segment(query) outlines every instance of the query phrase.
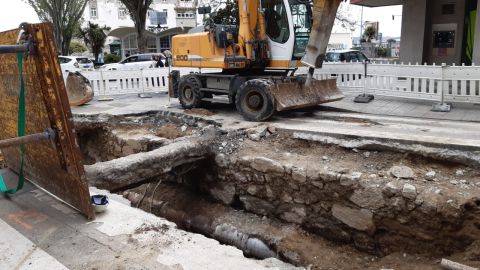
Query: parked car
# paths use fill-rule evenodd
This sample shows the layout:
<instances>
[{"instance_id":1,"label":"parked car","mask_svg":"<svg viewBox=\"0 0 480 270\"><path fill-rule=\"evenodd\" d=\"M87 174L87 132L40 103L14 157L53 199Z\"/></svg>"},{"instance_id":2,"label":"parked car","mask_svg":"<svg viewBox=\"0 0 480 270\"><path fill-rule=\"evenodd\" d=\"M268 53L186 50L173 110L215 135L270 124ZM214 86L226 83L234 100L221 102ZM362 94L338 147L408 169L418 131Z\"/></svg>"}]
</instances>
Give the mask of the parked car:
<instances>
[{"instance_id":1,"label":"parked car","mask_svg":"<svg viewBox=\"0 0 480 270\"><path fill-rule=\"evenodd\" d=\"M326 53L326 56L325 61L328 62L362 62L367 61L368 63L369 59L360 51L356 50L340 50L336 51L330 51Z\"/></svg>"},{"instance_id":2,"label":"parked car","mask_svg":"<svg viewBox=\"0 0 480 270\"><path fill-rule=\"evenodd\" d=\"M58 56L59 60L62 71L63 72L73 72L90 70L94 70L94 65L92 61L86 57L66 56Z\"/></svg>"},{"instance_id":3,"label":"parked car","mask_svg":"<svg viewBox=\"0 0 480 270\"><path fill-rule=\"evenodd\" d=\"M156 61L153 59L157 56L162 56L162 54L156 53L151 53L147 54L139 54L130 56L121 61L117 63L107 64L103 65L101 68L105 70L135 70L147 68L155 67Z\"/></svg>"}]
</instances>

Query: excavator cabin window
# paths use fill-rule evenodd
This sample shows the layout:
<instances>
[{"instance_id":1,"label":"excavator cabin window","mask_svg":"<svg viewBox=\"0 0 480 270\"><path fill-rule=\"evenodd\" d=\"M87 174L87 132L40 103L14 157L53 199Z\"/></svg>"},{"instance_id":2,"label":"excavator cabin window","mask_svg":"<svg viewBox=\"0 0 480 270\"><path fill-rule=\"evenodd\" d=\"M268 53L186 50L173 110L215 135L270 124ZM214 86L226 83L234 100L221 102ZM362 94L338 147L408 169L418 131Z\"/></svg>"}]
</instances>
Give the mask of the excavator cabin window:
<instances>
[{"instance_id":1,"label":"excavator cabin window","mask_svg":"<svg viewBox=\"0 0 480 270\"><path fill-rule=\"evenodd\" d=\"M262 5L264 12L265 21L266 29L266 33L272 41L277 42L282 44L287 42L290 36L290 31L287 11L285 6L283 0L262 0Z\"/></svg>"},{"instance_id":2,"label":"excavator cabin window","mask_svg":"<svg viewBox=\"0 0 480 270\"><path fill-rule=\"evenodd\" d=\"M293 60L298 60L302 58L305 54L305 50L308 43L312 25L312 10L309 1L289 0L292 14L292 17L295 34L295 42L293 56Z\"/></svg>"}]
</instances>

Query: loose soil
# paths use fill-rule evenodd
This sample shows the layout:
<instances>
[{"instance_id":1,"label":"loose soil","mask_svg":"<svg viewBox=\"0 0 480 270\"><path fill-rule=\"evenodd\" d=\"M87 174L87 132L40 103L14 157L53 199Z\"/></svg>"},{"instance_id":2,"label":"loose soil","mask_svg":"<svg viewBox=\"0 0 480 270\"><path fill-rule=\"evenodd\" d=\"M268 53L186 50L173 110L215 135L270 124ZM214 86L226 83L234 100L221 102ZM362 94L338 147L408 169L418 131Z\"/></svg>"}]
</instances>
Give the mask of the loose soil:
<instances>
[{"instance_id":1,"label":"loose soil","mask_svg":"<svg viewBox=\"0 0 480 270\"><path fill-rule=\"evenodd\" d=\"M194 109L189 109L185 110L185 113L188 114L193 115L210 116L214 115L215 113L209 110L201 108L192 108Z\"/></svg>"}]
</instances>

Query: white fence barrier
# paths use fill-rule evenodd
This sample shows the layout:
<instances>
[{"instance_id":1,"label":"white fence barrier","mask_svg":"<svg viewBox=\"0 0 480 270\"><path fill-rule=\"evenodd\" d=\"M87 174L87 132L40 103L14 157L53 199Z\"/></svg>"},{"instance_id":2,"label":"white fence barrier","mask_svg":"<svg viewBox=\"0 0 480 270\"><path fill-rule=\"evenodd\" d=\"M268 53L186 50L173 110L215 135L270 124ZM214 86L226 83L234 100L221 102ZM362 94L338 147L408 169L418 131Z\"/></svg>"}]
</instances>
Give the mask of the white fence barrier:
<instances>
[{"instance_id":1,"label":"white fence barrier","mask_svg":"<svg viewBox=\"0 0 480 270\"><path fill-rule=\"evenodd\" d=\"M446 102L457 102L480 103L480 66L454 66L379 64L368 64L366 77L363 63L325 63L322 69L317 69L314 76L318 79L336 78L339 87L343 92L358 93L363 93L364 91L368 94L397 97L437 101L442 102L442 94ZM95 71L81 73L91 82L96 95L115 95L135 93L168 91L168 79L169 69L165 68L117 71ZM179 70L181 75L200 71L196 68L172 68L172 70ZM202 72L217 72L219 69L202 69ZM304 73L305 69L298 71Z\"/></svg>"},{"instance_id":2,"label":"white fence barrier","mask_svg":"<svg viewBox=\"0 0 480 270\"><path fill-rule=\"evenodd\" d=\"M137 93L146 93L163 92L168 91L168 82L169 68L148 68L150 69L134 70L112 70L104 71L102 70L82 72L82 75L86 77L90 82L93 88L95 95L100 96L108 96ZM198 72L199 68L174 68L171 70L179 70L182 76L191 72ZM68 74L64 74L64 78L66 78ZM213 69L209 71L219 71ZM206 69L202 69L204 72Z\"/></svg>"},{"instance_id":3,"label":"white fence barrier","mask_svg":"<svg viewBox=\"0 0 480 270\"><path fill-rule=\"evenodd\" d=\"M480 66L462 66L410 65L388 64L368 64L367 69L367 77L365 78L365 67L363 63L343 63L333 64L329 63L324 65L322 69L318 69L315 74L318 79L337 78L337 84L342 91L364 93L364 88L367 94L437 101L441 101L443 94L445 102L455 102L480 103Z\"/></svg>"}]
</instances>

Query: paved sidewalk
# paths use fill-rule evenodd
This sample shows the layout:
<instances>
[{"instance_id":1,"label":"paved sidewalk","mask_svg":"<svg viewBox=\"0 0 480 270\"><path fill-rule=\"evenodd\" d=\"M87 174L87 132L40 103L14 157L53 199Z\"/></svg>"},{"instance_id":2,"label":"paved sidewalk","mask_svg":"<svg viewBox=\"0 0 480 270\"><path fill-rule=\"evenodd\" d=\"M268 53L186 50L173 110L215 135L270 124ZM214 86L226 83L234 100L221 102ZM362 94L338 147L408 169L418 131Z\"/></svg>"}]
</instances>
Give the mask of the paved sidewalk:
<instances>
[{"instance_id":1,"label":"paved sidewalk","mask_svg":"<svg viewBox=\"0 0 480 270\"><path fill-rule=\"evenodd\" d=\"M57 260L20 233L1 219L0 220L0 245L0 269L35 269L42 270L46 269L53 270L63 270L67 268ZM14 216L7 216L7 219L14 219Z\"/></svg>"},{"instance_id":2,"label":"paved sidewalk","mask_svg":"<svg viewBox=\"0 0 480 270\"><path fill-rule=\"evenodd\" d=\"M457 103L453 104L451 112L431 112L432 106L435 102L431 101L389 97L381 96L376 95L373 101L369 103L354 103L353 100L359 94L348 93L347 91L345 99L335 102L322 105L327 108L353 112L381 115L396 116L446 120L467 121L480 122L480 104L473 104Z\"/></svg>"}]
</instances>

